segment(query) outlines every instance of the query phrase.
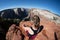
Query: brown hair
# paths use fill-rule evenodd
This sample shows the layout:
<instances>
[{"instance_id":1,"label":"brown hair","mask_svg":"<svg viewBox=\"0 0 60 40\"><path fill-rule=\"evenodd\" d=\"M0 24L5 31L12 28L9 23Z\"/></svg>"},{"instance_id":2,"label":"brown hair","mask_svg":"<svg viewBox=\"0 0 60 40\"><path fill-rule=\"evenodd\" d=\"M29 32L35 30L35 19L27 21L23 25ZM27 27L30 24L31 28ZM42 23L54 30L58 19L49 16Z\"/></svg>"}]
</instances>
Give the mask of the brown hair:
<instances>
[{"instance_id":1,"label":"brown hair","mask_svg":"<svg viewBox=\"0 0 60 40\"><path fill-rule=\"evenodd\" d=\"M40 23L40 19L39 16L35 15L32 17L32 21L36 19L38 23L39 21ZM35 17L37 18L34 18Z\"/></svg>"}]
</instances>

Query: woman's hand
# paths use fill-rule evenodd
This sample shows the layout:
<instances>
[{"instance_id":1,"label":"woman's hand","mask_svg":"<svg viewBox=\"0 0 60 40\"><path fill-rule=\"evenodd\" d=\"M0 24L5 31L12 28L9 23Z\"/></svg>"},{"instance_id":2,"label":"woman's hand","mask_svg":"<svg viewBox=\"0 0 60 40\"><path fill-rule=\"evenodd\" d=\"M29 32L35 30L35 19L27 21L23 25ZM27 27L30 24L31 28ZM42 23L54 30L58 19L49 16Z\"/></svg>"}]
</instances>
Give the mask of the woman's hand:
<instances>
[{"instance_id":1,"label":"woman's hand","mask_svg":"<svg viewBox=\"0 0 60 40\"><path fill-rule=\"evenodd\" d=\"M29 40L29 37L27 36L25 36L24 40Z\"/></svg>"}]
</instances>

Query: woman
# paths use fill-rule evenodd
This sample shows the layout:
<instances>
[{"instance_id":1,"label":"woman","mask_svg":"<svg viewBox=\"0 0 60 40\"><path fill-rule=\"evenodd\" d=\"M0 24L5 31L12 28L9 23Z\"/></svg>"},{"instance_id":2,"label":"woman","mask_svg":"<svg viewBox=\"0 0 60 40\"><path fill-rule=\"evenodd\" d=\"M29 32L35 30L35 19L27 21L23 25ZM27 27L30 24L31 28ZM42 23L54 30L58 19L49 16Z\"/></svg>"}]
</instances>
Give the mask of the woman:
<instances>
[{"instance_id":1,"label":"woman","mask_svg":"<svg viewBox=\"0 0 60 40\"><path fill-rule=\"evenodd\" d=\"M20 23L20 29L25 37L26 40L34 40L38 33L41 32L42 28L43 30L43 26L40 26L40 18L36 15L34 15L31 20L33 21L24 21ZM28 24L29 22L29 26Z\"/></svg>"}]
</instances>

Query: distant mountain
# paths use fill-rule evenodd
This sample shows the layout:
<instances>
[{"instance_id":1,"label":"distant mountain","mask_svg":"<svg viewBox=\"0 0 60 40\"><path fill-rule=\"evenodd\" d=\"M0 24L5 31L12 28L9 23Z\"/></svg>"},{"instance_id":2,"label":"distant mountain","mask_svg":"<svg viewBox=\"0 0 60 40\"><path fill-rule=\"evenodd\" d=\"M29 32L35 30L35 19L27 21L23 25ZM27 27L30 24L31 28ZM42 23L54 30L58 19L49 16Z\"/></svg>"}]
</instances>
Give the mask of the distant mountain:
<instances>
[{"instance_id":1,"label":"distant mountain","mask_svg":"<svg viewBox=\"0 0 60 40\"><path fill-rule=\"evenodd\" d=\"M0 11L0 16L1 18L5 18L16 19L22 19L27 16L27 11L23 8L14 8L12 9L8 9Z\"/></svg>"}]
</instances>

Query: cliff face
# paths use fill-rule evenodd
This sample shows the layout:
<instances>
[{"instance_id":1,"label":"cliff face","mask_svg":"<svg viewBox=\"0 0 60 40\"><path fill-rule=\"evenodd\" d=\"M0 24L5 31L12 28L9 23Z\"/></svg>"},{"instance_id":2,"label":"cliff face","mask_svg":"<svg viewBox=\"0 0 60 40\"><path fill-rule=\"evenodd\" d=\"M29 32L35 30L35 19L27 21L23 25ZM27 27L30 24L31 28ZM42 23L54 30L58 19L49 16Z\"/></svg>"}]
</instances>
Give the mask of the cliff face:
<instances>
[{"instance_id":1,"label":"cliff face","mask_svg":"<svg viewBox=\"0 0 60 40\"><path fill-rule=\"evenodd\" d=\"M21 19L21 20L26 17L29 16L32 17L33 15L38 15L40 18L41 19L40 25L43 25L44 27L43 30L36 37L35 40L60 40L60 16L58 16L47 10L43 10L43 9L35 9L35 8L32 8L32 9L24 9L24 8L14 8L14 9L7 9L7 10L4 10L0 12L0 16L1 18L7 18L7 19ZM0 26L3 31L2 32L4 32L5 34L3 34L4 37L10 25L14 24L12 22L9 21L8 22L4 21L1 22L1 20L0 20ZM8 23L8 22L10 22L10 23ZM7 24L9 24L8 26ZM17 37L19 37L18 35ZM13 38L15 38L13 37ZM7 28L8 27L8 28ZM7 29L7 30L6 29ZM0 34L1 35L1 34ZM18 34L19 35L19 34Z\"/></svg>"},{"instance_id":2,"label":"cliff face","mask_svg":"<svg viewBox=\"0 0 60 40\"><path fill-rule=\"evenodd\" d=\"M42 9L31 9L31 12L35 13L37 15L41 15L50 20L51 21L55 21L56 23L60 23L60 16L53 13L48 10Z\"/></svg>"}]
</instances>

